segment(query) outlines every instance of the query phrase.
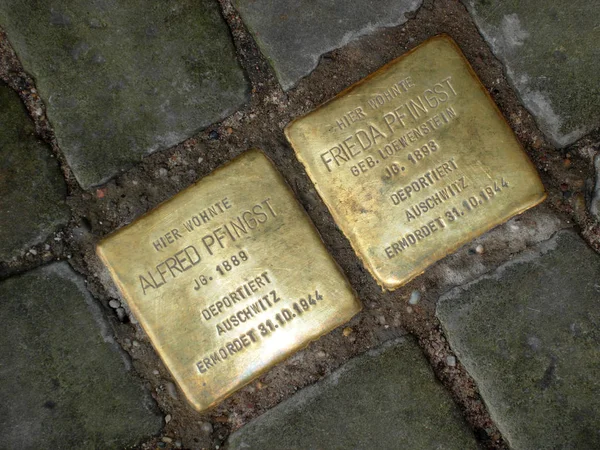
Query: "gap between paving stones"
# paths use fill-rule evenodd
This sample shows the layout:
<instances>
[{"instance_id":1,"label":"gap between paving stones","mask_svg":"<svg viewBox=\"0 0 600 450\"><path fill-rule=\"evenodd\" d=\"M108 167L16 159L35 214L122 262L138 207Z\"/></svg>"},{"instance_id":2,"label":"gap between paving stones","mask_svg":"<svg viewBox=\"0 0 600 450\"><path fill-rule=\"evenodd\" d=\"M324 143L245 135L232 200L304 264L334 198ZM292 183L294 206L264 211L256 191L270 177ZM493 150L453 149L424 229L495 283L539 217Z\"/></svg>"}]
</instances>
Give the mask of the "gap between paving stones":
<instances>
[{"instance_id":1,"label":"gap between paving stones","mask_svg":"<svg viewBox=\"0 0 600 450\"><path fill-rule=\"evenodd\" d=\"M317 69L286 94L280 89L269 65L260 53L229 1L222 0L221 7L232 32L240 60L251 82L253 90L250 104L218 124L172 148L149 156L142 163L98 189L87 192L80 189L60 153L44 114L36 116L35 110L42 105L18 65L9 65L14 73L0 72L3 78L10 78L26 103L40 133L51 142L59 158L69 186L69 203L74 215L59 245L47 256L25 257L11 264L0 263L0 279L29 269L49 260L71 257L71 265L87 278L89 289L108 312L112 311L107 302L119 296L93 251L93 245L101 237L132 220L251 146L262 147L274 161L319 229L328 249L342 267L365 305L365 310L350 323L351 333L346 336L339 329L329 334L270 371L207 414L198 414L189 407L181 395L174 396L170 387L171 379L138 325L119 322L114 311L111 316L117 340L131 356L136 370L152 385L153 393L163 411L172 417L162 434L181 440L187 448L213 447L222 443L229 433L304 387L321 379L352 357L408 331L417 336L436 373L455 398L480 440L489 448L505 447L470 378L460 364L450 368L445 362L450 350L433 314L435 300L441 292L487 272L526 248L548 238L555 230L566 226L569 219L556 219L557 212L575 220L589 241L599 249L600 234L579 200L584 196L583 182L592 175L585 155L598 145L599 136L592 133L564 151L557 151L547 142L504 78L502 66L493 56L461 4L451 0L426 1L415 17L402 26L379 31L323 56ZM540 171L550 195L546 203L487 234L432 267L423 275L393 294L383 294L362 267L346 240L337 228L284 139L282 129L292 118L303 114L427 38L445 31L458 42ZM422 300L408 312L406 303L413 290L422 291ZM472 251L480 243L485 247L484 255ZM563 164L569 153L570 167ZM566 191L559 186L567 183Z\"/></svg>"}]
</instances>

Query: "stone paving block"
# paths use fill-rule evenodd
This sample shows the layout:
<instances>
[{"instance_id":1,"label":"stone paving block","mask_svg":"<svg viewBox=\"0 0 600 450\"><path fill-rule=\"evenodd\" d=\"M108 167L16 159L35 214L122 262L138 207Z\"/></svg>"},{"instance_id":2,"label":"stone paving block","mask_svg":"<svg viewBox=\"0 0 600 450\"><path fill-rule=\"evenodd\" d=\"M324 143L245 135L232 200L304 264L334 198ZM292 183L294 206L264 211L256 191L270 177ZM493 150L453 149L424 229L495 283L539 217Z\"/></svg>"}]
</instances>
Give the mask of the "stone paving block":
<instances>
[{"instance_id":1,"label":"stone paving block","mask_svg":"<svg viewBox=\"0 0 600 450\"><path fill-rule=\"evenodd\" d=\"M526 107L531 111L543 132L557 145L562 147L575 141L597 126L600 121L600 45L600 30L598 26L600 15L597 2L593 0L572 0L567 3L561 0L498 1L480 0L463 0L473 17L482 34L496 55L505 65L508 78L516 89Z\"/></svg>"},{"instance_id":2,"label":"stone paving block","mask_svg":"<svg viewBox=\"0 0 600 450\"><path fill-rule=\"evenodd\" d=\"M16 449L103 449L122 448L159 431L163 421L156 413L151 399L128 369L128 362L112 338L99 309L85 288L83 280L76 275L66 262L52 264L0 282L0 318L3 328L0 338L0 402L2 409L0 416L0 447Z\"/></svg>"},{"instance_id":3,"label":"stone paving block","mask_svg":"<svg viewBox=\"0 0 600 450\"><path fill-rule=\"evenodd\" d=\"M235 6L263 53L269 60L284 90L294 87L299 80L310 73L317 67L320 56L330 51L343 46L362 35L371 33L378 28L396 26L407 21L405 14L417 10L420 6L423 0L381 0L377 1L349 0L234 0Z\"/></svg>"},{"instance_id":4,"label":"stone paving block","mask_svg":"<svg viewBox=\"0 0 600 450\"><path fill-rule=\"evenodd\" d=\"M592 197L590 203L590 212L596 220L600 222L600 151L594 156L595 180L595 185L592 192Z\"/></svg>"},{"instance_id":5,"label":"stone paving block","mask_svg":"<svg viewBox=\"0 0 600 450\"><path fill-rule=\"evenodd\" d=\"M63 177L56 160L52 158L50 148L36 138L34 126L18 96L11 88L0 82L0 261L10 259L21 251L41 242L58 227L67 223L69 216L69 210L65 203L66 187Z\"/></svg>"},{"instance_id":6,"label":"stone paving block","mask_svg":"<svg viewBox=\"0 0 600 450\"><path fill-rule=\"evenodd\" d=\"M34 0L5 0L0 3L0 25L4 28L26 71L35 77L36 85L46 104L48 117L54 128L58 142L80 184L85 188L101 183L140 160L143 155L175 145L210 124L232 113L248 98L248 85L236 58L234 47L216 0L171 0L89 1L76 0L41 2Z\"/></svg>"},{"instance_id":7,"label":"stone paving block","mask_svg":"<svg viewBox=\"0 0 600 450\"><path fill-rule=\"evenodd\" d=\"M585 449L600 448L600 256L592 250L572 231L562 231L536 249L503 265L493 273L463 287L454 289L440 299L437 311L451 346L476 382L493 419L513 449Z\"/></svg>"},{"instance_id":8,"label":"stone paving block","mask_svg":"<svg viewBox=\"0 0 600 450\"><path fill-rule=\"evenodd\" d=\"M474 438L449 395L437 380L419 348L413 340L401 338L352 360L324 380L305 389L231 435L228 449L286 450L349 449L456 449L464 450L477 448Z\"/></svg>"}]
</instances>

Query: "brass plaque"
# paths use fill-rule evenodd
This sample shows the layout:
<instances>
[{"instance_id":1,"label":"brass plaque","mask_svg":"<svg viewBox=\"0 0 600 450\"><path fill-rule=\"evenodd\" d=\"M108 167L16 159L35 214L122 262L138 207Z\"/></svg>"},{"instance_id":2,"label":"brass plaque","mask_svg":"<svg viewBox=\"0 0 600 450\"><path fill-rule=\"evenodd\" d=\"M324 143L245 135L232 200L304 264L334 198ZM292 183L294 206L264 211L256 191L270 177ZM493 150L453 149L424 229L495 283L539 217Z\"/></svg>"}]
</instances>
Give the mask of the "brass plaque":
<instances>
[{"instance_id":1,"label":"brass plaque","mask_svg":"<svg viewBox=\"0 0 600 450\"><path fill-rule=\"evenodd\" d=\"M421 273L430 265L475 237L544 200L546 194L537 173L507 123L453 40L444 35L433 38L357 83L314 111L292 122L285 130L287 137L334 218L369 271L383 288L395 289Z\"/></svg>"},{"instance_id":2,"label":"brass plaque","mask_svg":"<svg viewBox=\"0 0 600 450\"><path fill-rule=\"evenodd\" d=\"M251 150L172 198L138 220L108 237L98 245L97 250L133 312L191 404L200 411L211 407L273 365L320 336L349 320L361 307L345 277L326 250L316 230L279 173L261 151Z\"/></svg>"}]
</instances>

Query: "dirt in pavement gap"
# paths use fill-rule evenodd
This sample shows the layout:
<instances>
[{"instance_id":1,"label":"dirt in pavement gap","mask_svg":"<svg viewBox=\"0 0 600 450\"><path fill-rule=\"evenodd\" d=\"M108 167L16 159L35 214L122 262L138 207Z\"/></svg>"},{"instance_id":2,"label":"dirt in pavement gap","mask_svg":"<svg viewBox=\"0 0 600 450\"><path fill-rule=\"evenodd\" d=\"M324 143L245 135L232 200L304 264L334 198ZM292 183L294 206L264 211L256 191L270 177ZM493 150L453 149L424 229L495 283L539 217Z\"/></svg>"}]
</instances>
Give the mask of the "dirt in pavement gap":
<instances>
[{"instance_id":1,"label":"dirt in pavement gap","mask_svg":"<svg viewBox=\"0 0 600 450\"><path fill-rule=\"evenodd\" d=\"M56 259L66 259L86 280L88 288L103 307L118 341L130 356L135 369L169 420L162 434L182 443L184 448L196 449L221 447L229 434L301 389L322 379L349 359L396 336L410 333L416 335L437 376L450 392L483 446L492 449L508 448L489 415L472 379L460 364L448 365L446 357L452 354L435 314L435 299L451 285L490 270L536 242L526 237L512 238L512 245L497 245L493 252L476 253L472 243L435 265L412 282L392 293L383 293L358 260L343 234L339 231L283 135L283 129L289 121L309 111L388 62L435 35L445 32L456 40L537 167L550 196L544 205L518 219L521 225L544 233L543 217L560 217L558 228L574 224L591 246L600 251L600 228L591 220L585 206L589 183L593 178L591 158L600 145L600 132L594 132L568 148L557 150L546 140L504 76L502 65L496 60L460 2L453 0L425 0L422 7L404 25L377 31L323 56L317 69L287 93L281 90L269 65L250 36L230 0L219 0L242 64L252 85L251 102L228 118L176 146L144 158L139 165L103 185L85 192L80 188L59 149L32 79L24 73L4 34L0 34L0 78L18 91L35 123L38 134L49 143L62 168L69 187L68 203L74 215L68 226L37 247L37 256L29 253L0 266L0 280ZM94 252L94 244L102 237L123 226L251 147L261 148L273 160L320 231L327 248L340 265L364 304L364 310L347 325L352 331L348 334L337 329L282 363L205 414L196 413L174 387L172 379L139 326L127 317L120 319L108 303L119 296ZM494 240L508 241L505 224L487 236L485 246L494 247ZM408 305L409 296L417 289L423 297L417 305ZM139 448L156 448L159 437L140 444ZM455 277L440 276L452 268Z\"/></svg>"}]
</instances>

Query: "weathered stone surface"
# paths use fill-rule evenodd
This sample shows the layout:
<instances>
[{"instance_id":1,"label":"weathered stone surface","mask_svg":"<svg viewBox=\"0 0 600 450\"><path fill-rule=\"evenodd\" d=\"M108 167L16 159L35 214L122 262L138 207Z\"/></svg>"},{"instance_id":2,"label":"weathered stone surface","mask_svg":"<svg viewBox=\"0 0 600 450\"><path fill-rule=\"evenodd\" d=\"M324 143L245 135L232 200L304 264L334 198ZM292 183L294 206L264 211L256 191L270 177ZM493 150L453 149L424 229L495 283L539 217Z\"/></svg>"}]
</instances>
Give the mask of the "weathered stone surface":
<instances>
[{"instance_id":1,"label":"weathered stone surface","mask_svg":"<svg viewBox=\"0 0 600 450\"><path fill-rule=\"evenodd\" d=\"M563 231L531 252L503 265L492 275L485 276L463 288L456 288L440 299L437 312L445 330L450 344L476 382L493 418L503 435L514 449L535 449L600 448L600 258L573 231Z\"/></svg>"},{"instance_id":2,"label":"weathered stone surface","mask_svg":"<svg viewBox=\"0 0 600 450\"><path fill-rule=\"evenodd\" d=\"M521 97L524 104L534 115L541 130L559 146L570 144L597 126L600 121L600 71L598 65L600 57L600 34L598 6L594 0L572 0L567 5L562 0L546 0L498 2L486 0L462 0L468 8L481 32L498 58L505 64L507 75Z\"/></svg>"},{"instance_id":3,"label":"weathered stone surface","mask_svg":"<svg viewBox=\"0 0 600 450\"><path fill-rule=\"evenodd\" d=\"M3 448L34 449L95 449L121 448L159 430L163 420L153 411L153 404L138 382L127 369L127 361L110 336L99 309L85 289L83 282L65 262L43 267L0 283L0 318L3 328L0 338L0 402L2 409L0 416L0 432Z\"/></svg>"},{"instance_id":4,"label":"weathered stone surface","mask_svg":"<svg viewBox=\"0 0 600 450\"><path fill-rule=\"evenodd\" d=\"M19 251L41 242L58 227L68 221L69 211L64 202L66 186L56 160L52 159L50 149L35 137L34 126L18 96L12 89L0 82L0 260L7 260L16 255Z\"/></svg>"},{"instance_id":5,"label":"weathered stone surface","mask_svg":"<svg viewBox=\"0 0 600 450\"><path fill-rule=\"evenodd\" d=\"M377 2L357 0L234 0L235 5L263 53L269 60L283 88L287 90L293 87L298 81L316 68L321 55L346 44L362 35L368 34L379 28L399 25L407 21L405 14L417 10L423 0L381 0Z\"/></svg>"},{"instance_id":6,"label":"weathered stone surface","mask_svg":"<svg viewBox=\"0 0 600 450\"><path fill-rule=\"evenodd\" d=\"M332 449L465 449L477 448L473 437L448 394L436 380L431 369L414 341L402 338L352 360L323 381L305 389L234 433L229 440L230 449Z\"/></svg>"},{"instance_id":7,"label":"weathered stone surface","mask_svg":"<svg viewBox=\"0 0 600 450\"><path fill-rule=\"evenodd\" d=\"M217 3L213 0L119 1L100 0L89 2L74 0L48 3L35 0L5 0L0 3L0 21L26 70L35 77L37 87L46 103L48 116L55 130L58 142L79 182L84 188L101 183L139 160L143 155L177 144L209 124L233 112L247 97L248 87L236 58L234 48Z\"/></svg>"},{"instance_id":8,"label":"weathered stone surface","mask_svg":"<svg viewBox=\"0 0 600 450\"><path fill-rule=\"evenodd\" d=\"M600 222L600 152L594 157L595 179L595 185L593 189L591 201L590 206L590 213L594 216L596 220Z\"/></svg>"}]
</instances>

